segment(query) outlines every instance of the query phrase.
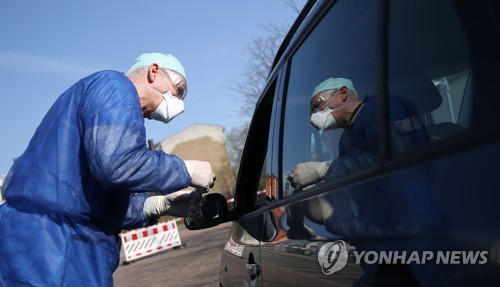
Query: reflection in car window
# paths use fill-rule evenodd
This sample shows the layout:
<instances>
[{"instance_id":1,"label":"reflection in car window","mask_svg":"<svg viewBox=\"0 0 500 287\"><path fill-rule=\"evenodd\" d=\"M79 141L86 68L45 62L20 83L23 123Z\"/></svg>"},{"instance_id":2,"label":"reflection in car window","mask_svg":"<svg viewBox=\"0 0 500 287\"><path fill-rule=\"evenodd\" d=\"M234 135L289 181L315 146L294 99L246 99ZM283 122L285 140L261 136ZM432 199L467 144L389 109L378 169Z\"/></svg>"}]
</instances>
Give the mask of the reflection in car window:
<instances>
[{"instance_id":1,"label":"reflection in car window","mask_svg":"<svg viewBox=\"0 0 500 287\"><path fill-rule=\"evenodd\" d=\"M282 196L289 196L301 189L305 189L316 184L339 177L372 164L374 160L358 161L355 169L348 170L334 164L342 150L341 140L349 129L349 124L352 120L351 116L356 112L367 95L376 95L376 28L377 4L373 1L357 0L355 1L337 1L333 9L319 24L291 59L288 86L286 90L282 149L283 153L282 161L283 185ZM359 143L359 151L368 144L360 138L351 138ZM377 142L375 131L363 131L371 134L357 136L370 136L372 141ZM378 149L373 145L371 157L377 157ZM354 18L352 10L357 12ZM355 7L365 7L360 10ZM332 112L327 109L337 109Z\"/></svg>"},{"instance_id":2,"label":"reflection in car window","mask_svg":"<svg viewBox=\"0 0 500 287\"><path fill-rule=\"evenodd\" d=\"M264 161L263 166L260 173L259 183L257 193L256 203L258 204L265 201L266 197L266 184L267 178L266 174L267 166L267 157L266 155L266 160Z\"/></svg>"},{"instance_id":3,"label":"reflection in car window","mask_svg":"<svg viewBox=\"0 0 500 287\"><path fill-rule=\"evenodd\" d=\"M396 1L391 4L389 23L399 23L391 26L389 37L389 94L401 96L412 103L419 113L418 120L409 120L399 123L399 132L410 134L424 125L430 136L433 143L466 131L468 127L471 91L470 68L469 54L464 31L451 1L416 1L410 4ZM393 152L400 153L405 151L393 147ZM419 21L420 16L425 14L425 21Z\"/></svg>"}]
</instances>

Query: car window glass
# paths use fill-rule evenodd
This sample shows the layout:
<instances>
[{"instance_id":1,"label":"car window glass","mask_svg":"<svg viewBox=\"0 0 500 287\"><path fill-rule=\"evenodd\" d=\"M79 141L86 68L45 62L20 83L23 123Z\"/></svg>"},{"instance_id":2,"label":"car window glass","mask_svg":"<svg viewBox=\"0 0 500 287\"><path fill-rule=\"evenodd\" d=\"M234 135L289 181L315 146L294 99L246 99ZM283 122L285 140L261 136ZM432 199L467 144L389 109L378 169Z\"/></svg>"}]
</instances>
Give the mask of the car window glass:
<instances>
[{"instance_id":1,"label":"car window glass","mask_svg":"<svg viewBox=\"0 0 500 287\"><path fill-rule=\"evenodd\" d=\"M469 124L470 102L472 87L470 60L465 34L455 10L452 1L440 1L436 3L429 0L409 3L398 1L391 2L389 23L399 23L390 26L389 35L389 100L391 115L392 150L396 153L401 153L422 145L441 141L453 136L467 131ZM424 14L425 21L419 21ZM424 139L429 136L429 140Z\"/></svg>"},{"instance_id":2,"label":"car window glass","mask_svg":"<svg viewBox=\"0 0 500 287\"><path fill-rule=\"evenodd\" d=\"M350 122L357 106L367 97L375 98L376 88L376 27L377 5L376 1L357 0L353 1L339 0L332 8L291 58L285 98L282 150L282 196L289 196L302 189L306 189L320 183L340 178L366 168L375 162L378 154L376 124L372 122L369 126L350 132ZM339 157L345 148L354 148L360 157L348 159ZM300 168L303 175L308 172L313 173L317 170L321 170L320 178L302 180L298 178ZM326 105L331 108L339 126L331 125L332 118L320 114L326 110ZM376 115L374 110L368 113L368 117ZM316 112L315 121L311 116L311 111ZM342 92L340 88L347 86L348 90ZM323 97L317 102L319 95ZM363 137L370 138L363 141Z\"/></svg>"}]
</instances>

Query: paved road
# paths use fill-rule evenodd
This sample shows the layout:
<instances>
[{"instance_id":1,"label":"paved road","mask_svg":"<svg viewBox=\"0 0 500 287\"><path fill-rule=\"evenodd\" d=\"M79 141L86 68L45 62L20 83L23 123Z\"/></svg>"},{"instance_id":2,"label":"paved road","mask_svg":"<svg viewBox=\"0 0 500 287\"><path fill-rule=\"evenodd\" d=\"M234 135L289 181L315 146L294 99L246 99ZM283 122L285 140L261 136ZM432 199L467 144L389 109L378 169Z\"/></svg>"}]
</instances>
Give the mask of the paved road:
<instances>
[{"instance_id":1,"label":"paved road","mask_svg":"<svg viewBox=\"0 0 500 287\"><path fill-rule=\"evenodd\" d=\"M138 260L130 264L121 264L113 275L114 279L114 283L116 287L130 287L181 286L191 287L202 286L220 286L218 281L221 252L230 235L231 223L226 223L207 230L189 231L181 224L179 224L179 229L181 240L184 246L179 249L172 250Z\"/></svg>"}]
</instances>

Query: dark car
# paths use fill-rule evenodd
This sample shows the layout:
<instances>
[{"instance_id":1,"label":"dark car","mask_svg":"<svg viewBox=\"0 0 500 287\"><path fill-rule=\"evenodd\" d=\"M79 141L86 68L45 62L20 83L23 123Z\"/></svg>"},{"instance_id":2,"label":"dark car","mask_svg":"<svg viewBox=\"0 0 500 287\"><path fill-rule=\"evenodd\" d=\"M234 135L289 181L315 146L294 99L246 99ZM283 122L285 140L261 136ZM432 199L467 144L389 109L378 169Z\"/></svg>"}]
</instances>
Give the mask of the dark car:
<instances>
[{"instance_id":1,"label":"dark car","mask_svg":"<svg viewBox=\"0 0 500 287\"><path fill-rule=\"evenodd\" d=\"M211 193L203 209L203 217L185 223L189 229L207 228L223 222L232 222L232 230L223 252L219 279L222 286L500 286L500 16L499 2L495 0L415 0L401 1L379 0L308 1L279 50L251 123L238 175L234 205L229 209L225 197ZM315 93L327 79L339 82L359 96L359 104L342 128L319 129L311 123L311 116L319 110L314 105L323 106L340 87L333 89L319 101ZM300 163L309 163L310 173L321 164L324 168L319 180L310 185L299 185L295 181Z\"/></svg>"}]
</instances>

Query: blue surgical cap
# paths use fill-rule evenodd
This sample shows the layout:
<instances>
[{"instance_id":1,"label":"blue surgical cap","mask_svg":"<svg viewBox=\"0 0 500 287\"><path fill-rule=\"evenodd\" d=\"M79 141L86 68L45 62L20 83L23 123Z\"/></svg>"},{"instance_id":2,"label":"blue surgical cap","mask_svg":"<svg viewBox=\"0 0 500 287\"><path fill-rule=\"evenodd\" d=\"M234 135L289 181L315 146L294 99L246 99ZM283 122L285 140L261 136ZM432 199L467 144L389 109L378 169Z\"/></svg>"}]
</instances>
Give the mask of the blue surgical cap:
<instances>
[{"instance_id":1,"label":"blue surgical cap","mask_svg":"<svg viewBox=\"0 0 500 287\"><path fill-rule=\"evenodd\" d=\"M161 67L178 72L187 80L184 68L178 59L174 56L170 54L154 53L146 53L142 54L134 60L133 64L129 70L130 71L138 67L145 66L149 66L154 63L158 64Z\"/></svg>"},{"instance_id":2,"label":"blue surgical cap","mask_svg":"<svg viewBox=\"0 0 500 287\"><path fill-rule=\"evenodd\" d=\"M355 90L352 81L348 79L344 78L328 78L322 82L317 86L316 86L312 95L311 98L315 96L317 94L324 91L330 90L339 89L345 86L346 87L351 90L355 92Z\"/></svg>"}]
</instances>

